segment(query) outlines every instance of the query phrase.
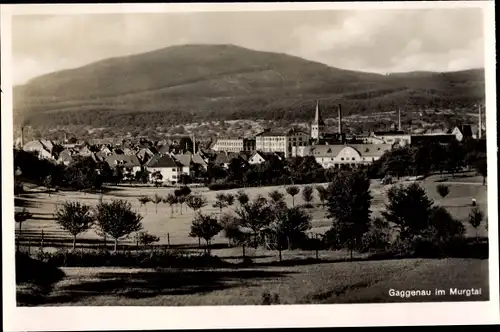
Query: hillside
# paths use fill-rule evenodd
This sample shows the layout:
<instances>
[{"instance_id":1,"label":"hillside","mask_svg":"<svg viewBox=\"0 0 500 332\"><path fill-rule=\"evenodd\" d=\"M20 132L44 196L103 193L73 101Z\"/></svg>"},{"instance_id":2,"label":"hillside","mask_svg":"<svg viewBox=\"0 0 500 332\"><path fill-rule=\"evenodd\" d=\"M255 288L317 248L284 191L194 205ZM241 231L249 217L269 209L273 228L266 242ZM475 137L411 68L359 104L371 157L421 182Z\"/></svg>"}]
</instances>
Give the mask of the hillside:
<instances>
[{"instance_id":1,"label":"hillside","mask_svg":"<svg viewBox=\"0 0 500 332\"><path fill-rule=\"evenodd\" d=\"M128 126L139 123L145 123L169 125L199 120L259 118L268 119L309 119L316 100L320 99L325 108L325 117L335 115L334 105L341 102L346 113L368 113L404 105L408 107L445 107L466 106L484 98L484 74L482 70L442 73L423 72L382 75L338 69L322 64L283 54L255 51L231 45L185 45L170 47L142 54L103 60L79 68L61 71L37 77L26 84L14 88L15 123L19 124L23 122L35 125L61 125L76 124L96 126ZM57 112L57 116L47 116L53 112Z\"/></svg>"}]
</instances>

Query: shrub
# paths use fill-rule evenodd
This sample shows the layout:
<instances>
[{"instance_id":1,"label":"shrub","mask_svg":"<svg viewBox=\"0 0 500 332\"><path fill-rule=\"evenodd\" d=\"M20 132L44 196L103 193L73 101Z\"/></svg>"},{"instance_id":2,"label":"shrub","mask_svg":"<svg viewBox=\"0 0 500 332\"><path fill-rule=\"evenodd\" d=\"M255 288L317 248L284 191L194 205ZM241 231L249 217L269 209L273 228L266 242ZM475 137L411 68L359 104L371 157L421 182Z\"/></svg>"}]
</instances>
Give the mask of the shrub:
<instances>
[{"instance_id":1,"label":"shrub","mask_svg":"<svg viewBox=\"0 0 500 332\"><path fill-rule=\"evenodd\" d=\"M226 183L214 183L209 185L208 188L210 190L216 191L221 190L225 190L241 188L241 185L236 183L230 182Z\"/></svg>"},{"instance_id":2,"label":"shrub","mask_svg":"<svg viewBox=\"0 0 500 332\"><path fill-rule=\"evenodd\" d=\"M55 252L38 252L35 257L40 261L60 267L99 267L103 266L122 267L149 268L187 268L210 267L227 267L229 264L216 257L204 255L182 253L172 250L160 250L113 252L105 250L69 250L63 249Z\"/></svg>"},{"instance_id":3,"label":"shrub","mask_svg":"<svg viewBox=\"0 0 500 332\"><path fill-rule=\"evenodd\" d=\"M279 295L276 293L272 294L266 291L261 294L261 305L266 305L279 304L280 302Z\"/></svg>"}]
</instances>

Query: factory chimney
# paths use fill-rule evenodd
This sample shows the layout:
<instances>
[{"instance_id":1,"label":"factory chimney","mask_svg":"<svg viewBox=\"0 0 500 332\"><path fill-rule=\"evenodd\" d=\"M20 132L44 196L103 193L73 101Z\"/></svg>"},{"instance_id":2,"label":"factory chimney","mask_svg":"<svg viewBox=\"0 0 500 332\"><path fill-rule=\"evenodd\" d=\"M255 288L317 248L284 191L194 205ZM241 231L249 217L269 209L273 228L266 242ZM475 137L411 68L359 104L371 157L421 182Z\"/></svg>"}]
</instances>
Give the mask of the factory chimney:
<instances>
[{"instance_id":1,"label":"factory chimney","mask_svg":"<svg viewBox=\"0 0 500 332\"><path fill-rule=\"evenodd\" d=\"M401 131L401 111L399 107L398 110L398 131Z\"/></svg>"},{"instance_id":2,"label":"factory chimney","mask_svg":"<svg viewBox=\"0 0 500 332\"><path fill-rule=\"evenodd\" d=\"M482 137L482 117L481 110L481 106L479 103L478 107L479 117L478 128L479 126L478 131L478 138L481 139Z\"/></svg>"},{"instance_id":3,"label":"factory chimney","mask_svg":"<svg viewBox=\"0 0 500 332\"><path fill-rule=\"evenodd\" d=\"M24 126L21 126L21 149L25 148L24 147Z\"/></svg>"},{"instance_id":4,"label":"factory chimney","mask_svg":"<svg viewBox=\"0 0 500 332\"><path fill-rule=\"evenodd\" d=\"M341 104L339 104L338 107L338 130L339 134L342 134L342 113Z\"/></svg>"},{"instance_id":5,"label":"factory chimney","mask_svg":"<svg viewBox=\"0 0 500 332\"><path fill-rule=\"evenodd\" d=\"M197 153L196 152L196 141L195 136L194 134L192 139L193 145L193 154Z\"/></svg>"}]
</instances>

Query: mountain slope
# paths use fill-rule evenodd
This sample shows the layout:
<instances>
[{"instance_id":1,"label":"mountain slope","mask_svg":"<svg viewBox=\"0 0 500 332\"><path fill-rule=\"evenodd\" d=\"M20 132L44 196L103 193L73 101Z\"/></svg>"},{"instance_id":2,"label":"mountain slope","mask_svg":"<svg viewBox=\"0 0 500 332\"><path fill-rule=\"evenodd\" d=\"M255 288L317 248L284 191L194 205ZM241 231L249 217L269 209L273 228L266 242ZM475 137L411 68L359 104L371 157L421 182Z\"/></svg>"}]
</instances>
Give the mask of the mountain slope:
<instances>
[{"instance_id":1,"label":"mountain slope","mask_svg":"<svg viewBox=\"0 0 500 332\"><path fill-rule=\"evenodd\" d=\"M341 102L346 112L366 112L396 104L424 105L433 106L476 102L484 97L484 73L480 70L451 73L436 73L424 72L388 75L382 75L337 69L322 64L283 54L255 51L231 45L182 45L131 56L107 59L78 68L56 72L38 77L25 84L14 88L15 121L48 124L75 123L98 125L114 124L112 119L125 114L137 114L145 112L159 113L167 124L215 117L220 119L270 117L310 118L303 111L312 108L317 98L328 107L325 113L334 113L334 104ZM46 112L59 112L57 117L48 117Z\"/></svg>"}]
</instances>

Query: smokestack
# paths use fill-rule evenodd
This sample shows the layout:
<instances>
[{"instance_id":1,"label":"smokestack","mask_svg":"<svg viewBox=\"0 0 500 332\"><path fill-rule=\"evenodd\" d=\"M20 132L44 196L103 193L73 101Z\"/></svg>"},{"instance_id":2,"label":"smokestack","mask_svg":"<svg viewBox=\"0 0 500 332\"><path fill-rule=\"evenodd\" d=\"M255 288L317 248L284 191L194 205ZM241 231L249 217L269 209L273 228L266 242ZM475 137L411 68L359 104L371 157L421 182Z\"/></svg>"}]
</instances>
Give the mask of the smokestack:
<instances>
[{"instance_id":1,"label":"smokestack","mask_svg":"<svg viewBox=\"0 0 500 332\"><path fill-rule=\"evenodd\" d=\"M342 134L342 113L341 104L339 104L338 107L338 128L339 134Z\"/></svg>"},{"instance_id":2,"label":"smokestack","mask_svg":"<svg viewBox=\"0 0 500 332\"><path fill-rule=\"evenodd\" d=\"M25 148L24 147L24 126L22 126L21 129L21 149Z\"/></svg>"},{"instance_id":3,"label":"smokestack","mask_svg":"<svg viewBox=\"0 0 500 332\"><path fill-rule=\"evenodd\" d=\"M401 111L399 107L398 110L398 131L401 131Z\"/></svg>"},{"instance_id":4,"label":"smokestack","mask_svg":"<svg viewBox=\"0 0 500 332\"><path fill-rule=\"evenodd\" d=\"M193 154L197 153L196 152L196 144L195 135L193 135Z\"/></svg>"},{"instance_id":5,"label":"smokestack","mask_svg":"<svg viewBox=\"0 0 500 332\"><path fill-rule=\"evenodd\" d=\"M478 107L479 115L479 123L478 134L478 138L481 139L482 137L482 119L481 110L481 106L479 103Z\"/></svg>"}]
</instances>

